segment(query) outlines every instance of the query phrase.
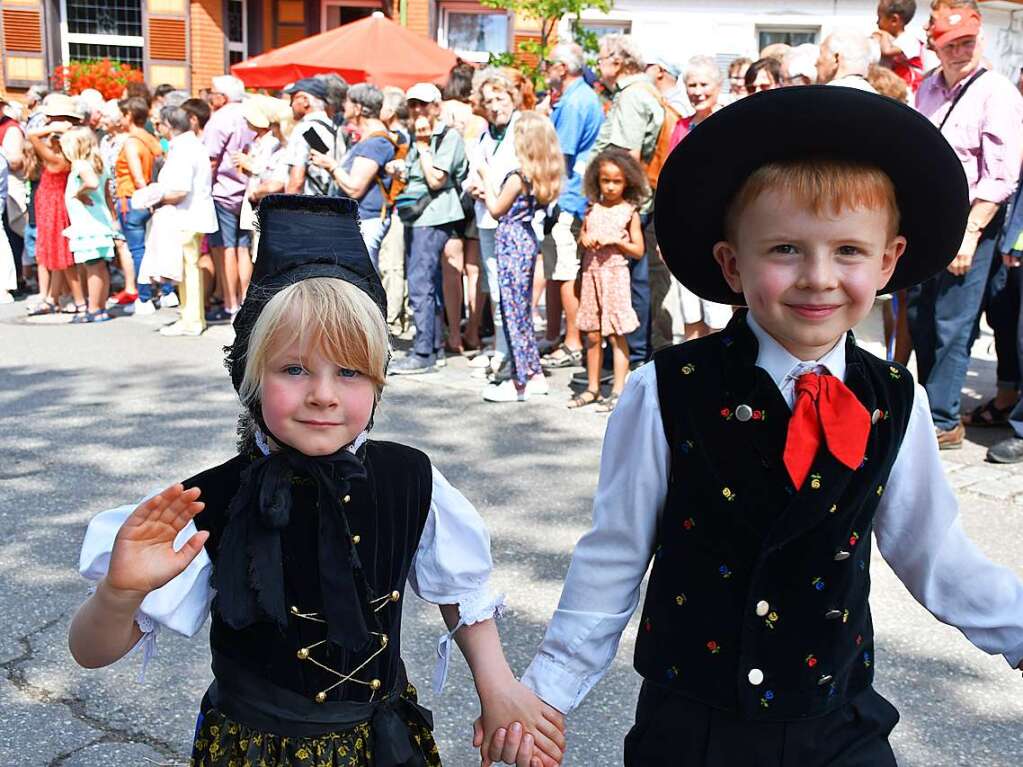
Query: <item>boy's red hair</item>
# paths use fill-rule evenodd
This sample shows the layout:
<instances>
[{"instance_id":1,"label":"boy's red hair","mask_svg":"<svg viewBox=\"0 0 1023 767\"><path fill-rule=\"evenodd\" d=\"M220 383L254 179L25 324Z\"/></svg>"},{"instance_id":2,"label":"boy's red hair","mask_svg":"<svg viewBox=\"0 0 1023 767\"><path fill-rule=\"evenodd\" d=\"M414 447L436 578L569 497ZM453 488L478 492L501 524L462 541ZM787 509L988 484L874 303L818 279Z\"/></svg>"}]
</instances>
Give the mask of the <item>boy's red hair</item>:
<instances>
[{"instance_id":1,"label":"boy's red hair","mask_svg":"<svg viewBox=\"0 0 1023 767\"><path fill-rule=\"evenodd\" d=\"M810 209L818 216L841 214L844 210L885 209L889 212L889 237L894 237L899 232L900 216L894 185L888 175L874 165L844 160L807 159L772 163L761 166L749 176L729 203L725 216L725 232L728 240L734 240L739 219L743 211L766 190L774 190L790 195L796 202Z\"/></svg>"}]
</instances>

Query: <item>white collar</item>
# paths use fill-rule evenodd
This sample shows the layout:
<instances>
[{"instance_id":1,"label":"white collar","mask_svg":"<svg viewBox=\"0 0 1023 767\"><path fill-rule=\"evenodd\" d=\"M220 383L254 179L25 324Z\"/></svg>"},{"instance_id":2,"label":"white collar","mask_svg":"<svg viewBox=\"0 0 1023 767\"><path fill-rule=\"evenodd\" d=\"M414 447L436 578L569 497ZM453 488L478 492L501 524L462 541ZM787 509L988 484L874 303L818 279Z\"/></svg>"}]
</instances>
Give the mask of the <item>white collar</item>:
<instances>
[{"instance_id":1,"label":"white collar","mask_svg":"<svg viewBox=\"0 0 1023 767\"><path fill-rule=\"evenodd\" d=\"M264 456L270 454L270 447L266 435L257 427L254 437L256 445ZM346 448L354 454L368 439L368 430L363 430Z\"/></svg>"},{"instance_id":2,"label":"white collar","mask_svg":"<svg viewBox=\"0 0 1023 767\"><path fill-rule=\"evenodd\" d=\"M186 144L192 141L197 141L198 139L194 132L190 130L179 134L171 138L168 142L169 146L176 146L180 144Z\"/></svg>"},{"instance_id":3,"label":"white collar","mask_svg":"<svg viewBox=\"0 0 1023 767\"><path fill-rule=\"evenodd\" d=\"M759 325L751 313L747 311L746 320L758 343L758 352L756 364L767 372L781 391L789 379L794 379L806 372L812 372L821 367L840 380L844 380L846 364L845 335L840 339L830 351L817 360L805 361L800 360L791 354Z\"/></svg>"}]
</instances>

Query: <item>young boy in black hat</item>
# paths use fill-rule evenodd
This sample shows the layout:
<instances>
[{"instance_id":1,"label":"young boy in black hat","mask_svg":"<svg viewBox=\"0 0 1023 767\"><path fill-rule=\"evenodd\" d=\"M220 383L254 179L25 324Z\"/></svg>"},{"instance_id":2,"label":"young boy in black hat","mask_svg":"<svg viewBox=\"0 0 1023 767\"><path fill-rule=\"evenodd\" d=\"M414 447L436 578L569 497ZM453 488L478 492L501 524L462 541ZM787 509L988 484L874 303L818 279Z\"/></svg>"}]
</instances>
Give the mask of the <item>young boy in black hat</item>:
<instances>
[{"instance_id":1,"label":"young boy in black hat","mask_svg":"<svg viewBox=\"0 0 1023 767\"><path fill-rule=\"evenodd\" d=\"M663 170L656 200L658 241L669 268L686 287L707 300L745 306L719 334L664 350L632 376L606 431L592 529L576 547L558 610L523 681L563 714L577 706L611 664L621 635L638 603L642 578L653 559L635 653L635 667L644 678L635 725L625 739L627 767L894 765L888 737L899 715L873 688L874 642L868 598L872 532L882 554L914 596L939 619L961 629L974 644L1018 667L1023 656L1023 585L1013 572L988 562L959 527L957 500L943 474L925 393L906 370L859 349L850 330L868 314L877 294L909 286L944 268L956 254L968 209L966 181L953 151L926 119L892 100L846 88L806 87L759 93L713 115L676 149ZM515 749L511 730L493 738L490 756L507 758Z\"/></svg>"}]
</instances>

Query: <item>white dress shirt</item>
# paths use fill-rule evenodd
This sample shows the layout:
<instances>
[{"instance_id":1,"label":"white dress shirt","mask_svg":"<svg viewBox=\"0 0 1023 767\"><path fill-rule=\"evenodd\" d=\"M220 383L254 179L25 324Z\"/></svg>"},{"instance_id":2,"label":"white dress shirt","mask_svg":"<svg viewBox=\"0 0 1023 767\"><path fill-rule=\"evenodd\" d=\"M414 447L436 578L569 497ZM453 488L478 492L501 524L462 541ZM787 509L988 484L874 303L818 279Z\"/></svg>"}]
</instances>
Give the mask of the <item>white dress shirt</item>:
<instances>
[{"instance_id":1,"label":"white dress shirt","mask_svg":"<svg viewBox=\"0 0 1023 767\"><path fill-rule=\"evenodd\" d=\"M428 514L408 578L412 590L425 601L440 605L455 604L459 605L459 624L440 637L433 684L438 695L446 678L453 635L462 625L471 625L499 615L504 605L504 594L494 594L489 583L492 566L489 534L476 508L433 466L432 498ZM206 621L215 592L210 585L212 563L204 548L184 571L164 586L149 593L142 603L135 620L144 634L138 645L143 653L141 676L154 653L157 634L161 627L189 637L197 633ZM100 513L90 521L80 553L79 571L87 580L98 581L107 574L114 539L122 524L138 505L157 493L151 493L137 503L118 507ZM179 549L198 530L192 521L178 534L174 546ZM364 432L351 446L355 449L367 439ZM268 450L266 442L257 437L257 443L264 454Z\"/></svg>"},{"instance_id":2,"label":"white dress shirt","mask_svg":"<svg viewBox=\"0 0 1023 767\"><path fill-rule=\"evenodd\" d=\"M668 487L670 452L664 433L659 404L655 366L649 363L632 374L608 424L601 456L600 476L593 506L593 526L575 548L559 605L537 654L522 680L549 704L566 714L576 708L611 665L623 631L639 603L640 587L652 556ZM977 647L991 654L1002 653L1013 668L1023 660L1023 583L1010 569L990 563L966 536L960 525L957 497L944 476L925 390L916 384L913 405L905 437L875 515L874 530L879 551L914 597L939 620L960 629ZM802 373L826 371L843 380L846 367L844 339L819 360L803 362L792 356L747 315L759 347L756 364L770 374L791 409L796 379Z\"/></svg>"},{"instance_id":3,"label":"white dress shirt","mask_svg":"<svg viewBox=\"0 0 1023 767\"><path fill-rule=\"evenodd\" d=\"M188 193L182 201L175 204L177 224L182 231L201 233L215 233L219 228L212 196L212 175L209 156L205 147L192 131L188 131L172 138L169 143L168 154L158 176L159 187L166 191Z\"/></svg>"}]
</instances>

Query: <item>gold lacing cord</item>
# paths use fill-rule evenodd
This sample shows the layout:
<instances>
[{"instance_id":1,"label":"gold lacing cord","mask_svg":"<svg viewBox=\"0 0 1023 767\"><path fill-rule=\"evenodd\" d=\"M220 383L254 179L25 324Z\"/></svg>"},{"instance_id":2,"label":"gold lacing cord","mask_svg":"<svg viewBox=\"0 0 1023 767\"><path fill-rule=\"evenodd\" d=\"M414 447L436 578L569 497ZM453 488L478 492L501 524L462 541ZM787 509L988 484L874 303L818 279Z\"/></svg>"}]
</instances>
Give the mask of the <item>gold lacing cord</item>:
<instances>
[{"instance_id":1,"label":"gold lacing cord","mask_svg":"<svg viewBox=\"0 0 1023 767\"><path fill-rule=\"evenodd\" d=\"M317 693L313 700L318 703L323 703L331 691L344 684L350 682L369 687L371 691L370 703L373 701L382 684L380 680L375 678L367 682L354 677L365 668L388 647L389 639L387 635L379 632L369 632L371 636L379 637L379 647L361 664L349 673L344 674L322 663L311 655L311 651L327 642L327 640L322 640L307 647L300 648L296 653L297 659L309 662L338 678L336 682L325 689ZM378 612L390 603L398 602L401 594L397 591L393 591L387 596L372 600L370 605L374 607L374 612ZM296 606L292 606L291 612L295 617L325 625L325 620L319 617L319 613L303 613Z\"/></svg>"}]
</instances>

